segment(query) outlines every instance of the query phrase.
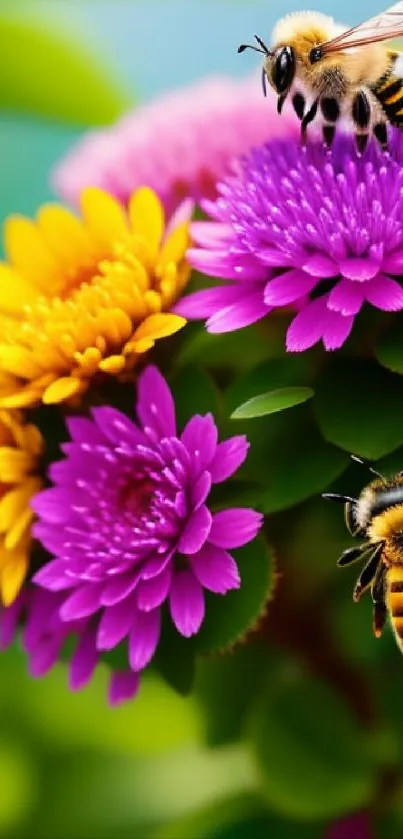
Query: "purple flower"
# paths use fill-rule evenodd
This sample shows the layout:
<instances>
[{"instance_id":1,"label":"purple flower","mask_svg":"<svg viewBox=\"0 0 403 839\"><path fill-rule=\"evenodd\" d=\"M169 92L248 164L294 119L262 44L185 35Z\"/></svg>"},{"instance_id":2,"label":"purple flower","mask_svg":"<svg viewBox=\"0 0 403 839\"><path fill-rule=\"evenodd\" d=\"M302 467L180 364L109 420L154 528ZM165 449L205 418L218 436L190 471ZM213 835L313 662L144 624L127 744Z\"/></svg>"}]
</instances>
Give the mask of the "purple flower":
<instances>
[{"instance_id":1,"label":"purple flower","mask_svg":"<svg viewBox=\"0 0 403 839\"><path fill-rule=\"evenodd\" d=\"M69 622L62 622L59 612L63 599L63 594L52 592L28 583L10 607L0 607L0 650L4 650L14 642L20 622L23 622L22 644L29 661L29 672L32 677L39 678L45 675L59 659L60 653L67 639L73 635L77 636L76 646L69 665L69 683L71 690L75 691L84 687L90 680L98 663L99 655L96 646L96 636L97 622L90 618ZM114 706L134 697L139 689L139 675L128 669L126 670L112 670L109 683L109 703Z\"/></svg>"},{"instance_id":2,"label":"purple flower","mask_svg":"<svg viewBox=\"0 0 403 839\"><path fill-rule=\"evenodd\" d=\"M92 419L74 418L67 421L72 441L62 447L67 459L52 465L49 475L55 486L38 494L31 504L39 518L34 534L55 558L43 567L34 578L37 584L62 596L58 615L64 623L90 619L96 630L93 652L112 649L127 637L129 663L133 672L141 671L150 662L159 641L162 603L168 599L172 619L179 632L187 638L197 632L203 620L205 608L204 588L221 595L241 585L237 566L228 550L244 545L255 537L262 521L261 515L250 509L231 509L212 514L206 504L212 484L224 482L246 458L248 443L243 435L218 443L217 428L211 415L191 417L181 435L177 436L174 401L167 384L156 368L148 367L138 379L137 425L115 409L106 406L93 409Z\"/></svg>"},{"instance_id":3,"label":"purple flower","mask_svg":"<svg viewBox=\"0 0 403 839\"><path fill-rule=\"evenodd\" d=\"M391 136L391 154L385 154L372 143L361 158L357 157L351 137L339 136L330 153L321 145L312 142L305 149L293 140L273 140L240 160L234 175L219 186L219 198L202 205L213 221L193 223L192 239L199 246L189 252L190 263L206 274L228 280L226 284L189 295L177 303L175 311L191 319L207 318L207 330L216 333L237 330L260 319L275 307L294 306L298 311L287 331L288 351L303 351L322 340L327 351L342 346L351 331L355 317L365 302L385 311L396 311L403 308L403 288L393 275L399 276L403 269L403 139L399 131Z\"/></svg>"}]
</instances>

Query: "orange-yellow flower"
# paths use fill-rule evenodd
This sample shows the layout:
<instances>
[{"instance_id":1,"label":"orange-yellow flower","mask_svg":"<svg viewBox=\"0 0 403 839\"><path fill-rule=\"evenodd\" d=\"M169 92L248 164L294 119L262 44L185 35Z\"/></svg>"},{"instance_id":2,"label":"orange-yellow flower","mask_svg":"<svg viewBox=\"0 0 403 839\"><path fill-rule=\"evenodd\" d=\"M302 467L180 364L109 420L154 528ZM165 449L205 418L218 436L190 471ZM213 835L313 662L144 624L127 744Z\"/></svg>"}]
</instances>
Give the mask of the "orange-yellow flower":
<instances>
[{"instance_id":1,"label":"orange-yellow flower","mask_svg":"<svg viewBox=\"0 0 403 839\"><path fill-rule=\"evenodd\" d=\"M11 604L18 594L27 573L31 549L31 525L34 514L30 507L30 499L42 488L42 482L37 473L39 462L43 449L43 441L38 428L30 424L24 424L20 411L8 412L1 409L0 414L0 602L7 606Z\"/></svg>"},{"instance_id":2,"label":"orange-yellow flower","mask_svg":"<svg viewBox=\"0 0 403 839\"><path fill-rule=\"evenodd\" d=\"M116 199L96 187L83 190L81 200L82 218L76 217L70 210L58 205L47 205L40 210L35 222L20 216L10 217L5 226L5 246L8 262L0 264L0 405L9 408L31 406L42 401L47 404L58 403L82 394L95 374L117 375L131 370L139 356L151 348L156 340L174 333L184 325L185 319L168 311L187 283L190 271L184 257L188 244L188 221L181 221L166 235L164 228L164 212L159 199L149 188L143 188L134 193L126 210Z\"/></svg>"}]
</instances>

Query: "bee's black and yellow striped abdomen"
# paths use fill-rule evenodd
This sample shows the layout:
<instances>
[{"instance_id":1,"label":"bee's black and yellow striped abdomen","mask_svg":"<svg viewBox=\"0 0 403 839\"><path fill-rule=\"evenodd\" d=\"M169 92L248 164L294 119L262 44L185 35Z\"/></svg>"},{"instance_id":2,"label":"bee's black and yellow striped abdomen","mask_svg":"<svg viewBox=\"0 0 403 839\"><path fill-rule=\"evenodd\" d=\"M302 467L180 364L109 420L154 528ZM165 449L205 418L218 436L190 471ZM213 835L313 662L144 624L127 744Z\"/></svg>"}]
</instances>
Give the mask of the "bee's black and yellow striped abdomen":
<instances>
[{"instance_id":1,"label":"bee's black and yellow striped abdomen","mask_svg":"<svg viewBox=\"0 0 403 839\"><path fill-rule=\"evenodd\" d=\"M392 74L377 87L374 91L375 95L380 103L390 123L397 126L403 126L403 79L393 74Z\"/></svg>"},{"instance_id":2,"label":"bee's black and yellow striped abdomen","mask_svg":"<svg viewBox=\"0 0 403 839\"><path fill-rule=\"evenodd\" d=\"M390 617L391 623L395 633L396 639L403 652L403 564L396 564L390 566L387 573L387 605Z\"/></svg>"}]
</instances>

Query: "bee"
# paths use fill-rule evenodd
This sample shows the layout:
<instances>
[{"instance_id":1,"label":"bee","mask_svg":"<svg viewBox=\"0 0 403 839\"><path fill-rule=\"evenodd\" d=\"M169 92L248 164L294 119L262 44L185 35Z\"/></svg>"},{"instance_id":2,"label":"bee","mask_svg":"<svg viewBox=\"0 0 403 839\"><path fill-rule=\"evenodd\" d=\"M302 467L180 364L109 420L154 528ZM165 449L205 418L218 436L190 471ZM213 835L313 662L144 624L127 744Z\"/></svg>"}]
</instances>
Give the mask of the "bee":
<instances>
[{"instance_id":1,"label":"bee","mask_svg":"<svg viewBox=\"0 0 403 839\"><path fill-rule=\"evenodd\" d=\"M307 126L315 120L321 123L323 139L327 148L332 145L339 120L352 122L355 130L355 141L358 154L364 153L369 137L372 133L383 149L387 149L387 122L403 128L403 54L387 46L384 42L403 35L403 2L399 2L390 8L358 26L345 30L330 17L316 12L295 12L281 19L274 29L272 50L268 48L262 39L255 35L257 46L243 43L237 50L252 49L264 55L262 72L263 92L267 94L267 81L278 95L277 109L280 114L288 96L301 123L301 138L305 143Z\"/></svg>"},{"instance_id":2,"label":"bee","mask_svg":"<svg viewBox=\"0 0 403 839\"><path fill-rule=\"evenodd\" d=\"M398 645L403 653L403 472L399 472L392 477L386 478L358 457L353 456L353 460L366 465L376 477L361 492L358 498L330 493L322 495L327 500L344 503L346 525L351 535L364 540L360 545L345 549L338 560L338 566L346 566L360 559L366 559L364 567L359 576L353 592L353 601L358 602L365 591L370 589L373 603L373 630L375 637L380 637L388 612Z\"/></svg>"}]
</instances>

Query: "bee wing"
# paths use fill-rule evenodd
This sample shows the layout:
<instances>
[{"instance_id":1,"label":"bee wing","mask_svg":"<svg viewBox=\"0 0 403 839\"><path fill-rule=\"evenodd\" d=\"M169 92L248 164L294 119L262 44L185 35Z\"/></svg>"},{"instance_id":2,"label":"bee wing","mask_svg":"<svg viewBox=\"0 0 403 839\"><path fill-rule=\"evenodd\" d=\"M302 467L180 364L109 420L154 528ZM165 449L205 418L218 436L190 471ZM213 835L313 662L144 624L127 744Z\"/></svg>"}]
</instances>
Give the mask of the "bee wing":
<instances>
[{"instance_id":1,"label":"bee wing","mask_svg":"<svg viewBox=\"0 0 403 839\"><path fill-rule=\"evenodd\" d=\"M330 40L320 45L321 52L323 56L350 48L357 47L376 42L389 40L403 35L403 2L398 2L388 9L374 17L352 28Z\"/></svg>"}]
</instances>

